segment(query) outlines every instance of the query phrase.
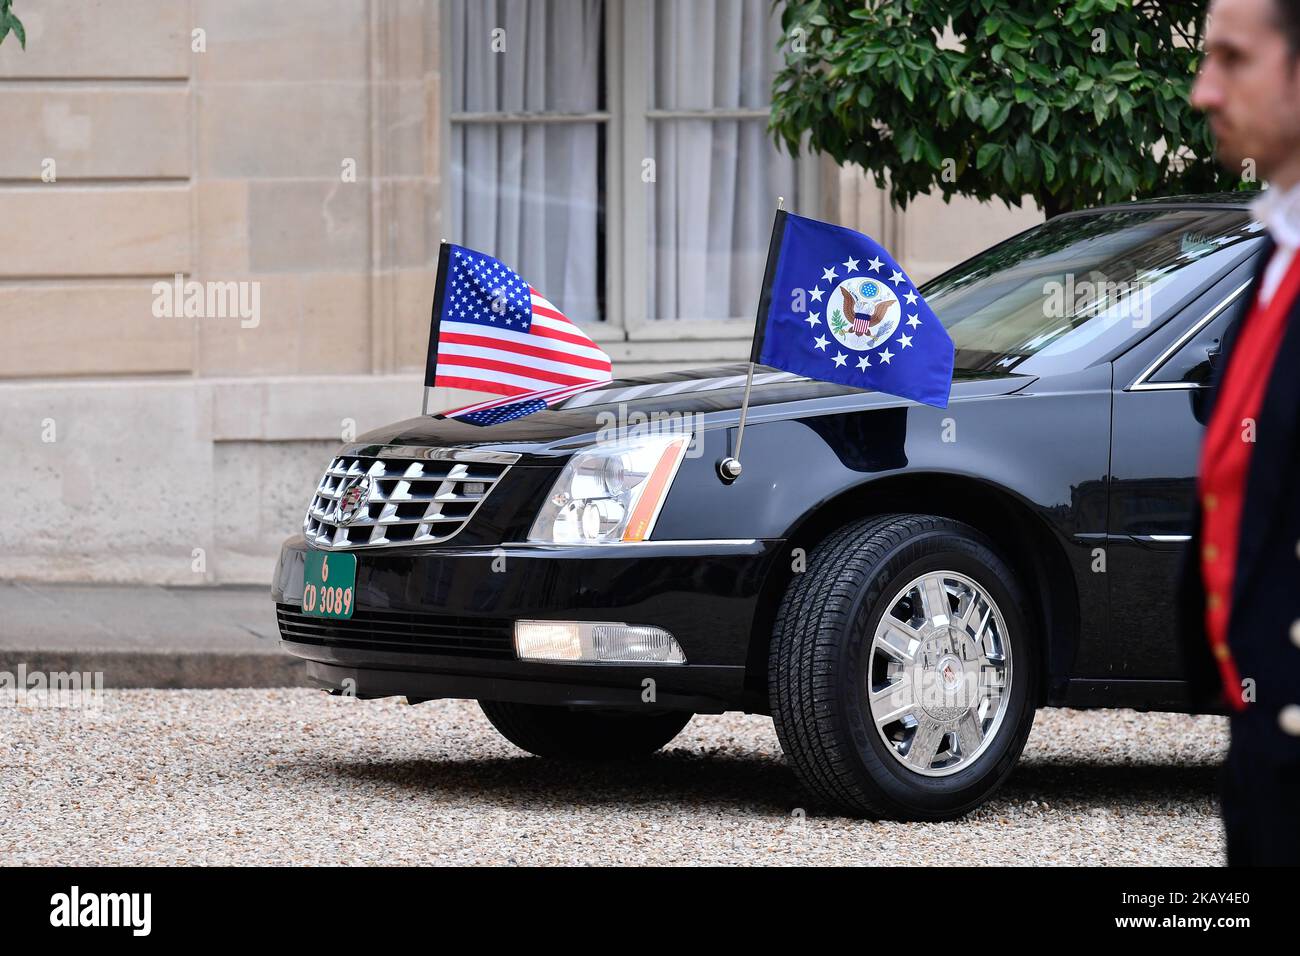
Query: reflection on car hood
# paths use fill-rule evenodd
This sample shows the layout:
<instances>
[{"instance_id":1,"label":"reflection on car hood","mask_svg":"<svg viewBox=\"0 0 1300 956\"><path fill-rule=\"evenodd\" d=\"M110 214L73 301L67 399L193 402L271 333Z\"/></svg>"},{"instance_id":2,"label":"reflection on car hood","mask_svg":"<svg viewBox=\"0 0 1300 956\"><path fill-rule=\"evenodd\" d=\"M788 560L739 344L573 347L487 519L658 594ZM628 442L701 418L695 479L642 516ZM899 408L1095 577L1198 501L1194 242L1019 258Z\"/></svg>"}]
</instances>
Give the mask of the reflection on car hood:
<instances>
[{"instance_id":1,"label":"reflection on car hood","mask_svg":"<svg viewBox=\"0 0 1300 956\"><path fill-rule=\"evenodd\" d=\"M535 446L594 432L637 416L706 415L707 427L723 427L735 421L743 398L747 366L740 364L623 379L578 395L558 407L541 411L510 422L483 427L434 415L417 417L376 429L360 437L358 443L392 445L428 445L444 447L504 446ZM750 401L750 409L796 417L828 413L847 408L864 409L912 404L907 400L881 393L812 380L757 366ZM950 400L954 402L976 397L1010 394L1032 381L1034 377L998 371L956 371Z\"/></svg>"}]
</instances>

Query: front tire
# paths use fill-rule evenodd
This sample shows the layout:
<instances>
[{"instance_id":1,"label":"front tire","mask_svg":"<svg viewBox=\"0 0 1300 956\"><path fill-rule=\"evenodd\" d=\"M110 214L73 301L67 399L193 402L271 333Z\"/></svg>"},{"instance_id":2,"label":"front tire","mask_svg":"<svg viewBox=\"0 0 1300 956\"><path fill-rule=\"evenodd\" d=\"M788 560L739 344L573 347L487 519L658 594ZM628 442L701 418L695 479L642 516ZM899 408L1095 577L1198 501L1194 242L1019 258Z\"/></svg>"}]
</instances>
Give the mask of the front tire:
<instances>
[{"instance_id":1,"label":"front tire","mask_svg":"<svg viewBox=\"0 0 1300 956\"><path fill-rule=\"evenodd\" d=\"M646 714L635 712L611 711L483 700L478 704L494 728L517 747L537 756L569 760L592 761L610 761L645 757L666 745L686 726L694 714L674 711Z\"/></svg>"},{"instance_id":2,"label":"front tire","mask_svg":"<svg viewBox=\"0 0 1300 956\"><path fill-rule=\"evenodd\" d=\"M1038 658L1022 591L1013 573L982 534L959 521L924 515L885 515L847 525L811 551L806 571L791 581L777 615L769 656L769 691L776 732L797 776L816 798L849 814L927 820L956 818L986 800L1012 771L1032 727Z\"/></svg>"}]
</instances>

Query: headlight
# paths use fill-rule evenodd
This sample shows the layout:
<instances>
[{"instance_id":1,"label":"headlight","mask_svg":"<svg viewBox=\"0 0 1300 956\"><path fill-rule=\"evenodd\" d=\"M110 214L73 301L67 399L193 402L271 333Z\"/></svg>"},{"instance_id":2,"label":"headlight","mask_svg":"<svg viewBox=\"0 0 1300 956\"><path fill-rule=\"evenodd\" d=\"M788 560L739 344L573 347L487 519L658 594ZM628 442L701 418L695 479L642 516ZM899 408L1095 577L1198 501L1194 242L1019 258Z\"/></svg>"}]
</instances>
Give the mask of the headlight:
<instances>
[{"instance_id":1,"label":"headlight","mask_svg":"<svg viewBox=\"0 0 1300 956\"><path fill-rule=\"evenodd\" d=\"M675 434L633 438L578 452L570 458L532 526L529 541L562 544L590 544L643 541L650 536L661 506L690 441L690 435Z\"/></svg>"}]
</instances>

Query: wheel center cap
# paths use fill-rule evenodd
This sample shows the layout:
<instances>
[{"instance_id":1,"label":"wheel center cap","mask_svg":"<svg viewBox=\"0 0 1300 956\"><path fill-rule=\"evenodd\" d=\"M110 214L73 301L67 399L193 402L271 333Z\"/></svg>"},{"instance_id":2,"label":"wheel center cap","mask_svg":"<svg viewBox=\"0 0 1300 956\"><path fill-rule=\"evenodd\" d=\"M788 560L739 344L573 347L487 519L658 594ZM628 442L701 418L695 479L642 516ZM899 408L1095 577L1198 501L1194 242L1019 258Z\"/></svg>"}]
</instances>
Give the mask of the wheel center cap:
<instances>
[{"instance_id":1,"label":"wheel center cap","mask_svg":"<svg viewBox=\"0 0 1300 956\"><path fill-rule=\"evenodd\" d=\"M923 710L933 719L946 723L958 720L970 706L966 698L966 671L961 659L955 652L947 635L928 641L918 658L920 665L917 671L917 699Z\"/></svg>"},{"instance_id":2,"label":"wheel center cap","mask_svg":"<svg viewBox=\"0 0 1300 956\"><path fill-rule=\"evenodd\" d=\"M936 663L936 672L945 692L951 692L956 690L961 686L964 672L961 662L957 657L951 654L946 654Z\"/></svg>"}]
</instances>

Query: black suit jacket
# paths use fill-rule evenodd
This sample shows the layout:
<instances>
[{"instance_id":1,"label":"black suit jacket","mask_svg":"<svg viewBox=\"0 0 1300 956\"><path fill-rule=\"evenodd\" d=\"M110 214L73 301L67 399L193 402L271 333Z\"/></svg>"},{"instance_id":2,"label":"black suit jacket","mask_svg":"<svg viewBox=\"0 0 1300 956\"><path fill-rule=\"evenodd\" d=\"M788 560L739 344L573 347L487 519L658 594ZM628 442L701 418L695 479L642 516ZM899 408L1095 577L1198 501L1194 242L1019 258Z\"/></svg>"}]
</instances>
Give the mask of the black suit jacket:
<instances>
[{"instance_id":1,"label":"black suit jacket","mask_svg":"<svg viewBox=\"0 0 1300 956\"><path fill-rule=\"evenodd\" d=\"M1281 741L1276 714L1286 706L1300 703L1300 646L1292 638L1292 629L1300 619L1300 297L1291 306L1285 331L1266 389L1264 402L1258 417L1240 526L1227 640L1242 679L1255 681L1255 699L1249 708L1256 719ZM1183 655L1192 708L1199 711L1223 710L1225 693L1241 694L1238 688L1223 688L1219 671L1210 651L1204 627L1205 595L1201 572L1201 511L1198 497L1192 538L1183 567L1178 599ZM1209 399L1211 415L1219 384L1230 363L1239 328L1227 330ZM1253 299L1274 247L1270 241L1260 259L1248 295ZM1300 752L1300 737L1292 737L1296 747Z\"/></svg>"}]
</instances>

